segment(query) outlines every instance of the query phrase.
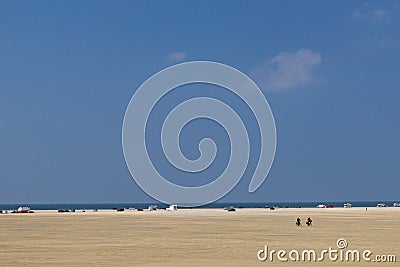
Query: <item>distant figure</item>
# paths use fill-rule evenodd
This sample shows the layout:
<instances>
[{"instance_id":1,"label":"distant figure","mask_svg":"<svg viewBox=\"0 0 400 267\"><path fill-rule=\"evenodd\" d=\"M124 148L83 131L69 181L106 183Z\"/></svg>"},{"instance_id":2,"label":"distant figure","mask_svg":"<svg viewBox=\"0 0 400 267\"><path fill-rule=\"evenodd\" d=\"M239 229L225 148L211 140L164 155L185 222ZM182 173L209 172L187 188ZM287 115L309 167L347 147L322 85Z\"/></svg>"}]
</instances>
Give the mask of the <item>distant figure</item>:
<instances>
[{"instance_id":1,"label":"distant figure","mask_svg":"<svg viewBox=\"0 0 400 267\"><path fill-rule=\"evenodd\" d=\"M298 217L296 220L296 224L297 226L301 226L301 219Z\"/></svg>"},{"instance_id":2,"label":"distant figure","mask_svg":"<svg viewBox=\"0 0 400 267\"><path fill-rule=\"evenodd\" d=\"M367 212L367 207L365 209Z\"/></svg>"},{"instance_id":3,"label":"distant figure","mask_svg":"<svg viewBox=\"0 0 400 267\"><path fill-rule=\"evenodd\" d=\"M312 226L312 220L309 216L306 223L307 225L308 226Z\"/></svg>"}]
</instances>

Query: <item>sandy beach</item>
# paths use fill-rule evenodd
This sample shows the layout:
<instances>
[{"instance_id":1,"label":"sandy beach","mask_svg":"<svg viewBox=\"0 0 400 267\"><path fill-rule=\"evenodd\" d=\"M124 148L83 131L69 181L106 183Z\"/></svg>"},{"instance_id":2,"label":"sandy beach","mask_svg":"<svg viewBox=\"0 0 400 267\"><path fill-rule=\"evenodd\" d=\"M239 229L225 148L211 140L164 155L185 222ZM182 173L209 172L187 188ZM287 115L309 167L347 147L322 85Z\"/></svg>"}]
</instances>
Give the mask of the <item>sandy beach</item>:
<instances>
[{"instance_id":1,"label":"sandy beach","mask_svg":"<svg viewBox=\"0 0 400 267\"><path fill-rule=\"evenodd\" d=\"M52 211L37 211L32 214L0 214L0 266L269 266L283 266L287 265L308 266L397 266L400 259L400 229L398 225L400 220L400 208L391 208L357 208L340 208L326 209L306 208L296 209L292 208L271 210L265 209L237 209L234 213L219 209L201 209L170 211L128 211L122 212L110 211L63 213ZM344 238L348 245L347 249L369 250L373 252L371 259L378 255L396 255L397 263L351 262L334 262L326 258L320 262L282 262L277 259L261 261L257 258L257 253L267 245L269 249L290 251L310 249L320 251L331 247L337 249L336 241L340 238ZM309 215L313 220L313 227L305 227L305 221ZM295 219L299 216L303 221L303 226L296 228Z\"/></svg>"}]
</instances>

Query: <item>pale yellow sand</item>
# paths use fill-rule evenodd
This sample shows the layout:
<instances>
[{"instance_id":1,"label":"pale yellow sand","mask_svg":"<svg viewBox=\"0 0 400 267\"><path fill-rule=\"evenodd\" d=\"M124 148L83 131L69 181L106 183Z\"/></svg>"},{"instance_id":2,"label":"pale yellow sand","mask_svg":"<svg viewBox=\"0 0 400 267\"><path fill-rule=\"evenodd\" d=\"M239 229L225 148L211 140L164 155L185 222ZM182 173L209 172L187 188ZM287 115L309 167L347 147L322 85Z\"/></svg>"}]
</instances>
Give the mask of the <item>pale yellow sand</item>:
<instances>
[{"instance_id":1,"label":"pale yellow sand","mask_svg":"<svg viewBox=\"0 0 400 267\"><path fill-rule=\"evenodd\" d=\"M370 208L366 212L364 208L303 209L280 209L273 211L262 209L240 209L233 213L222 210L180 210L171 212L163 211L144 212L130 211L123 212L107 211L76 213L37 212L33 214L14 214L0 215L0 266L166 266L345 266L399 266L400 258L400 208ZM267 244L271 249L300 250L307 249L322 250L331 247L336 248L336 240L342 237L348 241L348 249L371 250L376 254L393 254L397 256L397 263L365 263L331 262L328 258L323 262L309 263L279 262L278 260L261 262L257 259L257 252ZM314 227L296 227L294 223L297 216L301 217L304 223L307 217L311 216L314 222Z\"/></svg>"}]
</instances>

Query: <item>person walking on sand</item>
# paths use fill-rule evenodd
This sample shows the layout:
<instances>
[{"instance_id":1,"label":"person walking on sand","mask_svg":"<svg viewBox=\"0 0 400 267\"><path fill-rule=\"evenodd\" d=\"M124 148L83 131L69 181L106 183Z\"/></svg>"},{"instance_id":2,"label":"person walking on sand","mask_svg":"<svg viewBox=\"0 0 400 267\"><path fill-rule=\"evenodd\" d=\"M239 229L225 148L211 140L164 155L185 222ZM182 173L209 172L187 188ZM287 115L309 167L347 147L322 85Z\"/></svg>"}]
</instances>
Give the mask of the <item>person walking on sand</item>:
<instances>
[{"instance_id":1,"label":"person walking on sand","mask_svg":"<svg viewBox=\"0 0 400 267\"><path fill-rule=\"evenodd\" d=\"M296 220L296 225L299 226L301 226L301 220L298 216Z\"/></svg>"},{"instance_id":2,"label":"person walking on sand","mask_svg":"<svg viewBox=\"0 0 400 267\"><path fill-rule=\"evenodd\" d=\"M307 225L308 226L312 226L312 220L309 216L306 223Z\"/></svg>"}]
</instances>

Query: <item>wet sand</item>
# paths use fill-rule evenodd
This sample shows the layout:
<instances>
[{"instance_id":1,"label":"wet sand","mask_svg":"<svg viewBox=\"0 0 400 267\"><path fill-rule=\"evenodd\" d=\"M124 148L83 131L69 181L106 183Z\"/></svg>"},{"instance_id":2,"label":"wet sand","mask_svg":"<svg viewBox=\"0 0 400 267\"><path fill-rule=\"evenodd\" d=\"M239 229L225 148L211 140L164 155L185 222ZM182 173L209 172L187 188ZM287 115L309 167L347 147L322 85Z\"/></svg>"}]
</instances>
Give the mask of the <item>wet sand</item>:
<instances>
[{"instance_id":1,"label":"wet sand","mask_svg":"<svg viewBox=\"0 0 400 267\"><path fill-rule=\"evenodd\" d=\"M170 211L127 211L123 212L109 211L65 213L59 213L52 211L39 211L32 214L0 214L0 266L288 266L398 266L400 259L400 208L362 208L302 209L278 209L273 211L265 209L239 209L235 212L212 209L201 209ZM299 250L312 249L318 252L329 247L337 248L336 241L340 238L345 238L348 243L347 249L369 250L373 251L372 259L378 254L387 255L396 255L397 263L333 262L327 258L322 262L306 263L282 262L275 258L273 262L268 259L264 262L257 260L257 252L268 245L269 249ZM309 215L313 218L313 227L307 227L304 223ZM303 227L296 227L295 219L299 216L303 221Z\"/></svg>"}]
</instances>

